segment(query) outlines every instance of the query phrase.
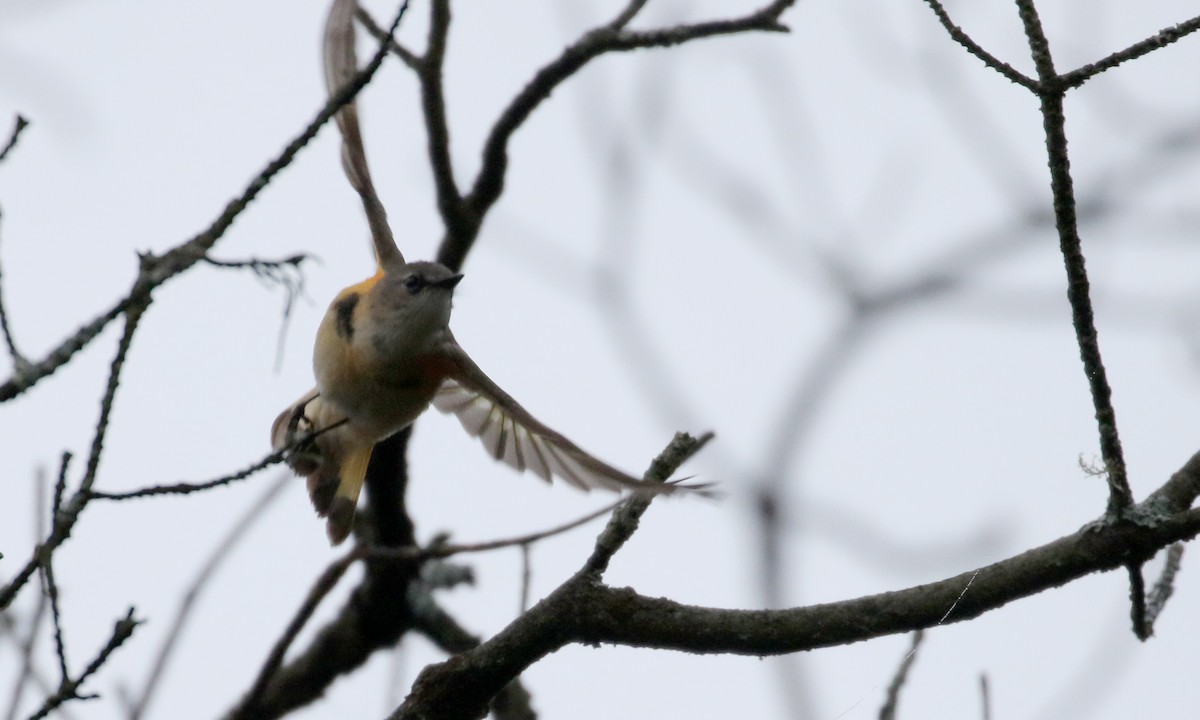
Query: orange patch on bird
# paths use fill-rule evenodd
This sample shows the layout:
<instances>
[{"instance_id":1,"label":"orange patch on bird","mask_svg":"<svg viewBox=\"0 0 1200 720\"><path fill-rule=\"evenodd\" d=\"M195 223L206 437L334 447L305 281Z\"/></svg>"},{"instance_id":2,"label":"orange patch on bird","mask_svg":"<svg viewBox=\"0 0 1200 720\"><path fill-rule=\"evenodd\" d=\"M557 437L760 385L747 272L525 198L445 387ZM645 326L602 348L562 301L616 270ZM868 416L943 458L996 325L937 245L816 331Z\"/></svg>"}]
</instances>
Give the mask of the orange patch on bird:
<instances>
[{"instance_id":1,"label":"orange patch on bird","mask_svg":"<svg viewBox=\"0 0 1200 720\"><path fill-rule=\"evenodd\" d=\"M431 387L435 390L440 387L443 381L456 370L456 364L443 352L431 352L416 356L414 361L420 381L423 386Z\"/></svg>"},{"instance_id":2,"label":"orange patch on bird","mask_svg":"<svg viewBox=\"0 0 1200 720\"><path fill-rule=\"evenodd\" d=\"M349 294L364 294L370 291L384 276L383 270L379 270L372 276L354 285L345 288L338 296L335 300L335 304L339 298L340 299Z\"/></svg>"}]
</instances>

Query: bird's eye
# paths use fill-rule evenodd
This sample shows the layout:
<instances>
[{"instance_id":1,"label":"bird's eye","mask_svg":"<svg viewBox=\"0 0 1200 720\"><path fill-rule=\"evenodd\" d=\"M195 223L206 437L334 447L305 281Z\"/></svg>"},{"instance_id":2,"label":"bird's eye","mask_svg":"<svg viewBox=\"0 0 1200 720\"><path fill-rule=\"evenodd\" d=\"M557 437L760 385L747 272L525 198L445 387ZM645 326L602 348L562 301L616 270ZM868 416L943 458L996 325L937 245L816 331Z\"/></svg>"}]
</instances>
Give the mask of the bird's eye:
<instances>
[{"instance_id":1,"label":"bird's eye","mask_svg":"<svg viewBox=\"0 0 1200 720\"><path fill-rule=\"evenodd\" d=\"M425 280L418 274L412 274L403 279L403 285L409 293L414 295L418 293L426 284Z\"/></svg>"}]
</instances>

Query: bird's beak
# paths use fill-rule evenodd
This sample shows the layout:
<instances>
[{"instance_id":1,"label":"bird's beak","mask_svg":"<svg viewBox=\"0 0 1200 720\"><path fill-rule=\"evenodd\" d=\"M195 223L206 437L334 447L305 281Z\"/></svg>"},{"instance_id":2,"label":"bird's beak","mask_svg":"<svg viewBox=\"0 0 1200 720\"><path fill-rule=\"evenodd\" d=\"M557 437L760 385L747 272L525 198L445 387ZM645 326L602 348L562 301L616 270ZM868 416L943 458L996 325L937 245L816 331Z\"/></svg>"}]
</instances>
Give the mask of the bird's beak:
<instances>
[{"instance_id":1,"label":"bird's beak","mask_svg":"<svg viewBox=\"0 0 1200 720\"><path fill-rule=\"evenodd\" d=\"M430 286L448 289L452 289L463 279L464 275L460 273L436 282L430 283Z\"/></svg>"}]
</instances>

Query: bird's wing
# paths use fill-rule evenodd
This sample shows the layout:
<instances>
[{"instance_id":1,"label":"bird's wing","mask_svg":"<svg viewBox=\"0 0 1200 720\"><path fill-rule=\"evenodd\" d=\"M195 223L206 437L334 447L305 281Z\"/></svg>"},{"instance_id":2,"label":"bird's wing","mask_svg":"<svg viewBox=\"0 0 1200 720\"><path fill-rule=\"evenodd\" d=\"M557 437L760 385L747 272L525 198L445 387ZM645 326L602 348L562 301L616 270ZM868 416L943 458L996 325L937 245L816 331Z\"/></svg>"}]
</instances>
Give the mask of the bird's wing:
<instances>
[{"instance_id":1,"label":"bird's wing","mask_svg":"<svg viewBox=\"0 0 1200 720\"><path fill-rule=\"evenodd\" d=\"M433 399L433 405L441 412L455 414L469 434L480 438L489 454L519 471L530 470L548 483L553 475L585 491L595 488L617 491L628 489L667 493L690 487L672 483L651 482L633 477L601 461L580 448L567 438L539 421L482 372L451 336L444 351L452 360L455 371L443 382Z\"/></svg>"},{"instance_id":2,"label":"bird's wing","mask_svg":"<svg viewBox=\"0 0 1200 720\"><path fill-rule=\"evenodd\" d=\"M369 225L378 264L382 270L403 265L404 259L396 244L386 216L386 212L373 184L368 167L355 100L351 100L340 109L336 116L336 123L342 136L342 161L344 170L351 185L360 196ZM324 53L326 84L331 97L355 79L358 70L355 43L354 15L358 4L353 0L334 0L327 18L324 35Z\"/></svg>"}]
</instances>

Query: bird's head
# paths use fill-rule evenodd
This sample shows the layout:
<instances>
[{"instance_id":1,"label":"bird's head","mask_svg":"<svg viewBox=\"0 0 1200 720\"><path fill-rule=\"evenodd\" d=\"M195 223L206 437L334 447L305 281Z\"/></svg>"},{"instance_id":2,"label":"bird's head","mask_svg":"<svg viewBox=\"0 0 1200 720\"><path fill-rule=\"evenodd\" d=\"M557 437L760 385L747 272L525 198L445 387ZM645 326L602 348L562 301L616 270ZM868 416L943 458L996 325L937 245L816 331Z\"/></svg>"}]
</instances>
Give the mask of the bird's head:
<instances>
[{"instance_id":1,"label":"bird's head","mask_svg":"<svg viewBox=\"0 0 1200 720\"><path fill-rule=\"evenodd\" d=\"M464 276L438 263L422 261L404 264L386 271L374 289L372 313L378 322L376 341L388 344L392 341L398 341L406 345L423 345L426 339L433 339L448 326L451 312L453 290Z\"/></svg>"}]
</instances>

